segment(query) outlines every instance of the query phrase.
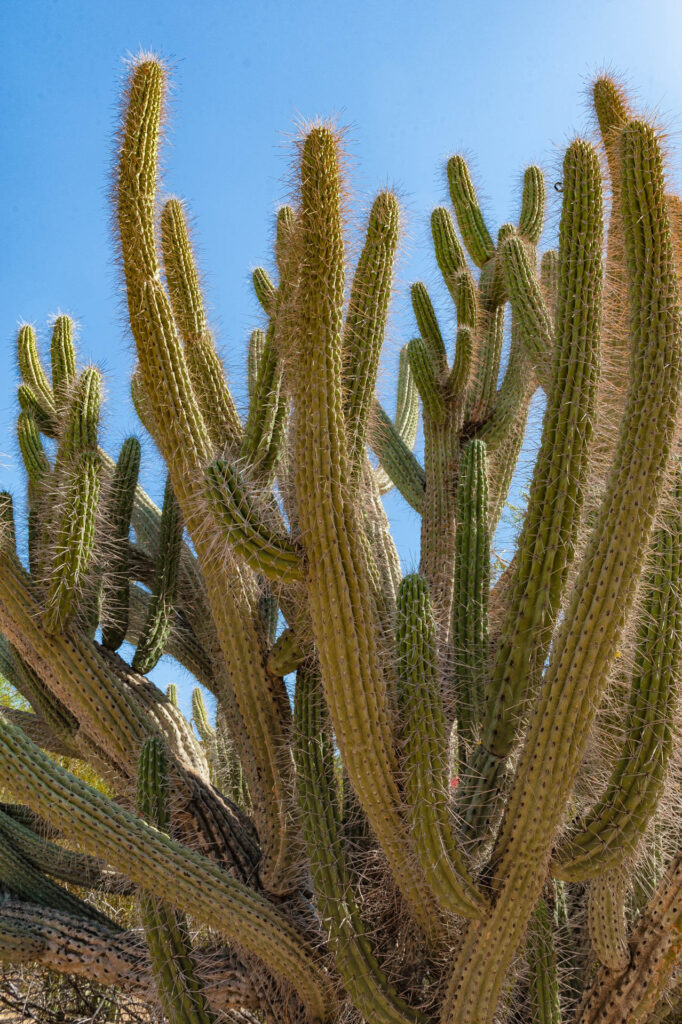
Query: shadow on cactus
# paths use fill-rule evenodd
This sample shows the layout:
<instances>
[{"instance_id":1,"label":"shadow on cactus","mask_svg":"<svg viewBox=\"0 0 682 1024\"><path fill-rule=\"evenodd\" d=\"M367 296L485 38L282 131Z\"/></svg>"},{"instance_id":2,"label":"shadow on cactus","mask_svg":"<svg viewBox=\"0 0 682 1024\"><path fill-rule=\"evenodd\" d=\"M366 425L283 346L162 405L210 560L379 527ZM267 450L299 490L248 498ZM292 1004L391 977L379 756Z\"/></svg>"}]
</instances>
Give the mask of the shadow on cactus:
<instances>
[{"instance_id":1,"label":"shadow on cactus","mask_svg":"<svg viewBox=\"0 0 682 1024\"><path fill-rule=\"evenodd\" d=\"M400 238L399 200L387 189L372 202L358 263L349 270L342 208L348 192L339 134L324 122L306 127L297 148L295 196L278 212L272 273L258 267L252 281L264 315L247 351L249 407L242 413L230 390L206 315L182 202L157 203L159 138L167 84L163 63L143 55L129 67L115 185L117 238L137 359L131 390L140 419L164 459L167 479L162 510L139 487L140 443L129 437L114 461L99 447L100 373L78 364L68 317L54 321L49 371L29 324L19 330L19 444L28 480L28 554L17 554L11 497L3 496L0 556L1 669L32 710L9 708L0 715L0 764L12 800L0 812L0 959L12 964L38 960L59 972L133 992L177 1024L237 1019L299 1022L586 1024L678 1020L682 1009L682 861L676 720L680 681L682 533L679 412L682 377L682 323L678 302L679 199L668 194L657 127L635 116L621 87L605 76L593 85L600 140L575 139L565 150L557 247L541 253L546 187L539 167L526 169L519 217L491 234L465 161L456 155L446 165L451 205L432 211L433 253L457 316L453 340L422 282L411 286L416 332L401 353L394 417L379 405L375 390ZM492 584L490 542L514 474L532 397L539 388L547 395L542 433L515 556ZM403 577L381 498L393 486L421 517L419 572ZM179 712L175 688L164 695L145 676L164 653L184 665L217 702L213 722L196 687L192 727ZM105 885L136 893L139 927L121 928L84 896ZM87 761L106 782L105 793L69 773L50 754ZM420 409L424 436L423 459L413 453ZM296 677L293 701L283 680Z\"/></svg>"}]
</instances>

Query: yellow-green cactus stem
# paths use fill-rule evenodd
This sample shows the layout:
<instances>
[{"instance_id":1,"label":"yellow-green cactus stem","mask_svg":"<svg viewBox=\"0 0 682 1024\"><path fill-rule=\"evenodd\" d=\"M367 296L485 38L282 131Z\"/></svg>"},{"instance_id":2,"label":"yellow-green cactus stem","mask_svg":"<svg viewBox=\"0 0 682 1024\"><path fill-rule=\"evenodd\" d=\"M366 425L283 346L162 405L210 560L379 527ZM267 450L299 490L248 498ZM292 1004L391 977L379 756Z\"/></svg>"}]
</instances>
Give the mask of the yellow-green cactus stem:
<instances>
[{"instance_id":1,"label":"yellow-green cactus stem","mask_svg":"<svg viewBox=\"0 0 682 1024\"><path fill-rule=\"evenodd\" d=\"M511 750L538 675L544 663L576 543L579 518L585 491L598 376L601 311L602 211L600 170L597 154L588 144L578 141L568 148L564 161L564 203L560 228L559 273L559 300L553 349L552 382L544 421L540 451L535 466L524 523L518 545L513 589L490 682L479 750L471 771L472 790L465 786L468 818L477 829L492 809L484 794L495 792L495 783Z\"/></svg>"},{"instance_id":2,"label":"yellow-green cactus stem","mask_svg":"<svg viewBox=\"0 0 682 1024\"><path fill-rule=\"evenodd\" d=\"M452 635L458 737L469 743L475 738L483 704L489 653L488 608L490 549L486 447L484 442L474 439L464 447L460 461L457 497L457 523Z\"/></svg>"},{"instance_id":3,"label":"yellow-green cactus stem","mask_svg":"<svg viewBox=\"0 0 682 1024\"><path fill-rule=\"evenodd\" d=\"M436 423L443 423L446 417L446 407L442 392L439 386L436 368L428 348L421 338L414 338L409 343L407 347L411 371L422 402L425 416Z\"/></svg>"},{"instance_id":4,"label":"yellow-green cactus stem","mask_svg":"<svg viewBox=\"0 0 682 1024\"><path fill-rule=\"evenodd\" d=\"M557 952L555 945L553 914L544 896L542 895L535 909L528 933L527 950L529 973L529 993L533 1024L561 1024L562 1020L559 987Z\"/></svg>"},{"instance_id":5,"label":"yellow-green cactus stem","mask_svg":"<svg viewBox=\"0 0 682 1024\"><path fill-rule=\"evenodd\" d=\"M267 473L273 460L273 441L278 442L277 434L282 430L282 419L285 403L282 393L282 366L277 350L275 328L271 325L265 336L262 352L258 361L258 370L250 402L249 413L239 456L247 463L252 474L260 474Z\"/></svg>"},{"instance_id":6,"label":"yellow-green cactus stem","mask_svg":"<svg viewBox=\"0 0 682 1024\"><path fill-rule=\"evenodd\" d=\"M545 304L540 285L530 260L526 244L518 237L510 237L504 243L501 254L504 264L505 276L511 305L528 351L539 372L543 371L547 360L551 353L554 330L552 319Z\"/></svg>"},{"instance_id":7,"label":"yellow-green cactus stem","mask_svg":"<svg viewBox=\"0 0 682 1024\"><path fill-rule=\"evenodd\" d=\"M214 456L213 444L194 390L183 345L178 337L170 304L160 281L155 244L155 212L158 146L165 85L165 70L157 60L143 57L131 69L120 149L117 189L117 223L122 254L131 326L137 349L145 395L151 410L155 437L165 461L204 577L210 610L225 668L222 684L235 709L235 736L240 744L240 756L246 769L260 838L264 848L259 874L277 891L291 888L296 856L292 842L290 761L284 756L288 724L281 695L281 681L272 678L265 669L265 638L253 611L259 594L253 574L230 557L215 559L215 538L204 497L204 469Z\"/></svg>"},{"instance_id":8,"label":"yellow-green cactus stem","mask_svg":"<svg viewBox=\"0 0 682 1024\"><path fill-rule=\"evenodd\" d=\"M448 161L447 172L450 194L462 237L473 262L480 268L495 256L495 247L482 215L467 165L462 156L456 154Z\"/></svg>"},{"instance_id":9,"label":"yellow-green cactus stem","mask_svg":"<svg viewBox=\"0 0 682 1024\"><path fill-rule=\"evenodd\" d=\"M344 328L343 347L346 428L351 461L360 467L364 459L380 355L387 323L388 307L393 285L393 272L399 233L399 207L395 195L389 191L381 191L373 202L369 216L364 245L354 274Z\"/></svg>"},{"instance_id":10,"label":"yellow-green cactus stem","mask_svg":"<svg viewBox=\"0 0 682 1024\"><path fill-rule=\"evenodd\" d=\"M31 325L25 324L20 328L17 338L17 353L19 369L23 382L29 390L40 410L40 417L41 429L45 423L45 432L54 438L57 425L57 412L52 388L42 365L38 351L35 331Z\"/></svg>"},{"instance_id":11,"label":"yellow-green cactus stem","mask_svg":"<svg viewBox=\"0 0 682 1024\"><path fill-rule=\"evenodd\" d=\"M201 689L197 687L192 690L192 704L193 722L203 743L208 746L215 740L215 730L210 724Z\"/></svg>"},{"instance_id":12,"label":"yellow-green cactus stem","mask_svg":"<svg viewBox=\"0 0 682 1024\"><path fill-rule=\"evenodd\" d=\"M140 466L141 447L137 438L131 437L124 441L115 468L109 495L109 510L107 564L104 582L102 640L103 645L111 650L117 650L125 638L128 628L130 591L129 568L129 541L131 520Z\"/></svg>"},{"instance_id":13,"label":"yellow-green cactus stem","mask_svg":"<svg viewBox=\"0 0 682 1024\"><path fill-rule=\"evenodd\" d=\"M251 334L249 339L248 358L248 394L250 403L254 401L256 393L256 387L260 372L266 341L266 335L262 330L256 329Z\"/></svg>"},{"instance_id":14,"label":"yellow-green cactus stem","mask_svg":"<svg viewBox=\"0 0 682 1024\"><path fill-rule=\"evenodd\" d=\"M212 1024L215 1019L209 1012L201 983L197 976L196 965L190 944L186 919L169 905L142 891L139 898L142 922L161 1004L170 1024ZM137 780L137 813L160 831L167 834L170 826L168 761L165 749L157 738L148 738L140 750Z\"/></svg>"},{"instance_id":15,"label":"yellow-green cactus stem","mask_svg":"<svg viewBox=\"0 0 682 1024\"><path fill-rule=\"evenodd\" d=\"M268 668L275 674L284 676L296 670L304 658L305 654L293 629L287 627L282 632L271 649L268 656Z\"/></svg>"},{"instance_id":16,"label":"yellow-green cactus stem","mask_svg":"<svg viewBox=\"0 0 682 1024\"><path fill-rule=\"evenodd\" d=\"M454 301L458 275L467 271L467 264L465 252L457 236L452 219L448 211L442 207L436 207L433 211L431 217L431 230L436 258L440 271Z\"/></svg>"},{"instance_id":17,"label":"yellow-green cactus stem","mask_svg":"<svg viewBox=\"0 0 682 1024\"><path fill-rule=\"evenodd\" d=\"M274 315L276 295L277 290L268 273L263 267L256 267L252 274L252 281L255 294L261 306L268 317Z\"/></svg>"},{"instance_id":18,"label":"yellow-green cactus stem","mask_svg":"<svg viewBox=\"0 0 682 1024\"><path fill-rule=\"evenodd\" d=\"M492 1020L504 977L543 884L544 869L563 808L571 791L599 700L616 654L619 635L632 604L668 462L680 402L682 329L660 150L654 129L639 120L628 123L622 134L623 210L629 278L632 341L631 380L617 448L601 506L533 710L495 854L494 886L498 891L494 909L479 934L468 928L449 985L444 1017L455 1024Z\"/></svg>"},{"instance_id":19,"label":"yellow-green cactus stem","mask_svg":"<svg viewBox=\"0 0 682 1024\"><path fill-rule=\"evenodd\" d=\"M340 204L341 185L334 133L323 125L310 131L303 143L301 156L300 267L296 345L291 375L295 414L294 474L301 535L307 561L307 586L312 626L319 652L321 673L338 744L351 782L380 842L397 883L414 918L429 935L439 924L438 912L422 876L415 875L413 847L395 777L396 762L387 706L387 681L378 647L381 633L361 541L362 528L350 492L351 471L343 413L342 316L344 293L344 250Z\"/></svg>"},{"instance_id":20,"label":"yellow-green cactus stem","mask_svg":"<svg viewBox=\"0 0 682 1024\"><path fill-rule=\"evenodd\" d=\"M70 317L60 314L54 321L51 339L50 355L53 396L57 412L61 414L67 406L70 392L76 378L76 365L75 350L73 340L73 323Z\"/></svg>"},{"instance_id":21,"label":"yellow-green cactus stem","mask_svg":"<svg viewBox=\"0 0 682 1024\"><path fill-rule=\"evenodd\" d=\"M557 250L552 249L544 252L540 261L540 280L544 298L551 317L555 318L558 295L558 254Z\"/></svg>"},{"instance_id":22,"label":"yellow-green cactus stem","mask_svg":"<svg viewBox=\"0 0 682 1024\"><path fill-rule=\"evenodd\" d=\"M206 484L208 501L216 520L224 530L226 538L235 551L245 559L252 568L271 579L289 583L301 580L304 574L301 551L286 535L277 535L264 523L235 467L223 462L215 462L206 470Z\"/></svg>"},{"instance_id":23,"label":"yellow-green cactus stem","mask_svg":"<svg viewBox=\"0 0 682 1024\"><path fill-rule=\"evenodd\" d=\"M303 826L312 869L317 906L334 955L335 964L355 1007L365 1019L386 1024L418 1024L422 1016L408 1007L391 986L375 957L353 890L353 877L344 849L344 838L339 817L337 786L335 775L333 746L319 675L315 668L301 668L297 673L295 704L297 791L302 814Z\"/></svg>"},{"instance_id":24,"label":"yellow-green cactus stem","mask_svg":"<svg viewBox=\"0 0 682 1024\"><path fill-rule=\"evenodd\" d=\"M376 472L379 493L385 493L395 485L405 499L417 511L421 511L425 481L423 471L412 452L417 434L419 415L419 397L410 366L407 346L402 346L399 358L398 381L395 421L391 421L377 401L374 405L374 424L369 436L369 442L380 464Z\"/></svg>"},{"instance_id":25,"label":"yellow-green cactus stem","mask_svg":"<svg viewBox=\"0 0 682 1024\"><path fill-rule=\"evenodd\" d=\"M425 285L421 282L415 282L410 289L411 301L420 335L430 352L440 375L447 366L447 358L445 345L431 299Z\"/></svg>"},{"instance_id":26,"label":"yellow-green cactus stem","mask_svg":"<svg viewBox=\"0 0 682 1024\"><path fill-rule=\"evenodd\" d=\"M398 676L398 696L402 727L401 742L407 799L411 814L411 823L420 864L441 907L455 914L476 918L485 915L486 901L473 882L462 853L457 847L449 805L450 781L447 762L448 735L436 665L436 634L434 616L425 582L419 575L410 575L403 578L398 591L396 631L396 653Z\"/></svg>"},{"instance_id":27,"label":"yellow-green cactus stem","mask_svg":"<svg viewBox=\"0 0 682 1024\"><path fill-rule=\"evenodd\" d=\"M150 671L157 663L162 654L170 634L177 595L179 567L184 526L180 510L169 479L167 479L164 494L158 554L151 600L146 624L138 643L132 664L134 670L144 674Z\"/></svg>"},{"instance_id":28,"label":"yellow-green cactus stem","mask_svg":"<svg viewBox=\"0 0 682 1024\"><path fill-rule=\"evenodd\" d=\"M626 879L622 869L611 869L604 871L592 880L589 891L588 908L588 925L590 941L593 952L601 964L615 971L624 971L630 963L630 952L627 940L627 926L625 904L627 889Z\"/></svg>"},{"instance_id":29,"label":"yellow-green cactus stem","mask_svg":"<svg viewBox=\"0 0 682 1024\"><path fill-rule=\"evenodd\" d=\"M182 204L176 199L171 199L164 206L161 216L161 240L166 278L176 324L185 346L187 362L196 395L215 446L221 453L226 445L236 445L242 436L241 422L228 387L223 368L208 327L200 285L188 233Z\"/></svg>"},{"instance_id":30,"label":"yellow-green cactus stem","mask_svg":"<svg viewBox=\"0 0 682 1024\"><path fill-rule=\"evenodd\" d=\"M531 165L524 173L521 210L518 225L518 235L532 245L537 245L541 238L544 223L546 192L544 176L539 167Z\"/></svg>"},{"instance_id":31,"label":"yellow-green cactus stem","mask_svg":"<svg viewBox=\"0 0 682 1024\"><path fill-rule=\"evenodd\" d=\"M678 473L671 510L666 511L653 539L638 629L637 644L622 748L605 790L575 831L566 838L558 855L554 873L566 879L579 880L597 876L607 869L613 869L634 857L641 839L658 807L673 747L674 720L680 685L678 669L682 631L682 518L679 512L682 490Z\"/></svg>"}]
</instances>

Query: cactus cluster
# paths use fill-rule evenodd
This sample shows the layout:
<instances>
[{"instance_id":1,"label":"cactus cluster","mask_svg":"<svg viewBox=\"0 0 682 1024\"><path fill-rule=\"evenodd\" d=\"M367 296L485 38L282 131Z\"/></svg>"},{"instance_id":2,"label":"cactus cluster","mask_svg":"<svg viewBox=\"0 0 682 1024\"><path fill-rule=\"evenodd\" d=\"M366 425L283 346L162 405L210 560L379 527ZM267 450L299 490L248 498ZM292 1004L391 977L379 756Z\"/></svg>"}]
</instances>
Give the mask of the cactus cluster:
<instances>
[{"instance_id":1,"label":"cactus cluster","mask_svg":"<svg viewBox=\"0 0 682 1024\"><path fill-rule=\"evenodd\" d=\"M605 75L592 89L600 138L572 140L563 159L558 247L539 254L546 204L544 175L535 165L525 170L519 219L490 232L465 159L454 155L446 166L451 205L432 211L433 251L454 309L438 311L423 282L410 287L417 334L401 350L395 416L384 411L375 392L400 240L400 206L393 191L381 190L370 207L359 257L347 285L346 184L340 135L326 122L306 127L297 149L294 199L277 213L273 273L258 267L252 281L264 320L249 338L247 409L233 398L208 322L182 201L157 202L159 145L167 84L164 63L145 54L129 67L115 185L117 238L137 359L130 391L142 425L162 456L167 474L162 510L139 486L141 442L129 436L115 462L100 447L101 374L78 364L69 317L54 320L48 374L31 325L18 331L18 442L27 475L28 548L18 547L11 495L0 501L0 668L32 708L0 714L0 851L0 961L39 963L126 990L160 1006L169 1024L213 1024L228 1019L316 1024L363 1020L371 1024L637 1024L680 1021L682 1012L682 860L676 719L682 670L682 476L679 423L682 388L682 317L679 304L679 200L667 191L661 138L655 126L635 115L621 86ZM490 549L523 442L530 402L539 389L546 399L540 442L514 557L496 571ZM419 571L403 576L381 498L394 486L421 519ZM175 684L164 694L145 676L165 654L195 676L191 723L180 712ZM135 897L141 928L124 930L85 897L99 890ZM106 795L60 766L62 756L87 761L107 783ZM413 451L421 409L423 459Z\"/></svg>"}]
</instances>

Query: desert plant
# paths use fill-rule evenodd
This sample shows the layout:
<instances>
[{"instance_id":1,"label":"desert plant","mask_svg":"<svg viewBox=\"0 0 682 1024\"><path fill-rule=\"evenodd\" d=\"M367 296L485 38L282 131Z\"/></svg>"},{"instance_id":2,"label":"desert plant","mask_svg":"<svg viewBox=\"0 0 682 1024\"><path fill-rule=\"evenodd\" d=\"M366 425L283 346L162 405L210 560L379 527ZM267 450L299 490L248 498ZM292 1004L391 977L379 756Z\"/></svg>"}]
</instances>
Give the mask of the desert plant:
<instances>
[{"instance_id":1,"label":"desert plant","mask_svg":"<svg viewBox=\"0 0 682 1024\"><path fill-rule=\"evenodd\" d=\"M661 142L655 126L632 115L622 89L607 76L596 80L594 95L612 195L607 245L601 153L585 138L572 141L564 154L558 248L539 256L546 186L537 166L525 171L520 217L492 239L464 159L455 155L446 168L455 218L442 206L431 215L435 257L457 312L454 358L424 284L410 290L419 334L401 352L395 419L380 408L375 388L400 232L400 205L391 190L380 191L369 210L364 243L346 296L345 181L340 137L330 124L311 124L299 139L294 200L276 215L276 281L261 267L253 275L266 326L252 333L248 356L249 406L240 416L209 328L181 201L157 207L158 153L167 78L163 63L143 55L129 68L115 185L117 236L138 363L131 386L136 407L168 470L162 511L138 485L140 444L128 438L115 464L99 446L100 375L94 367L78 370L68 317L54 321L49 379L30 325L19 330L19 443L28 476L28 569L18 555L10 496L3 497L0 557L1 668L34 710L9 709L0 720L0 761L15 803L1 809L0 956L11 963L39 959L58 970L159 998L171 1024L196 1024L239 1013L269 1020L487 1023L494 1020L617 1024L663 1018L679 997L678 963L682 957L682 883L674 726L680 678L682 531L678 431L682 345L675 252L678 201L666 193ZM547 395L541 440L514 559L491 585L490 544L520 451L531 397L540 387ZM112 874L137 889L144 934L120 928L59 882L112 886ZM394 485L422 519L420 571L403 577L380 495ZM165 652L185 665L218 702L213 725L198 689L192 702L198 739L178 709L175 689L164 695L144 676ZM96 766L116 800L60 768L48 752L77 757ZM412 451L420 404L424 431L423 466ZM60 858L60 833L81 849ZM118 652L125 639L136 649L129 663ZM505 318L512 324L503 374ZM295 672L293 700L283 677Z\"/></svg>"}]
</instances>

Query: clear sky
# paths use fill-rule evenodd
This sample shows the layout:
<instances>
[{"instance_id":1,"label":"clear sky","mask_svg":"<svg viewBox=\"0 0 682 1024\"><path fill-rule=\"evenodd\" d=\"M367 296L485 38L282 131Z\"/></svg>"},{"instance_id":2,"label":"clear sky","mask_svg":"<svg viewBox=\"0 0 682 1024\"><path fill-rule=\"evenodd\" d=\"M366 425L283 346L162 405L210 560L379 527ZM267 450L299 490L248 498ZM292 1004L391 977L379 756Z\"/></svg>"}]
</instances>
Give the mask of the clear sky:
<instances>
[{"instance_id":1,"label":"clear sky","mask_svg":"<svg viewBox=\"0 0 682 1024\"><path fill-rule=\"evenodd\" d=\"M516 217L522 168L536 161L547 170L551 201L548 245L557 219L556 194L551 190L566 142L575 133L590 130L586 93L592 76L605 65L625 77L645 109L658 111L671 131L671 148L680 180L679 140L682 123L682 4L677 0L490 0L486 1L345 0L341 3L258 0L0 0L0 36L3 40L0 84L4 147L0 178L0 486L23 493L13 430L16 416L14 341L19 320L32 321L48 341L47 318L62 310L79 322L81 359L97 362L105 371L108 397L104 419L104 444L114 455L126 433L138 430L128 399L127 382L132 359L110 233L109 181L124 56L144 47L170 60L174 89L165 160L165 189L188 199L214 327L238 396L243 396L245 343L260 316L248 282L251 268L270 259L273 213L287 194L293 132L298 118L333 115L347 127L352 184L361 214L377 188L395 186L404 205L405 229L395 303L381 384L390 408L391 374L399 347L414 330L405 300L408 282L421 277L431 286L445 323L452 321L430 250L427 224L432 207L446 200L444 161L457 150L470 157L491 228ZM404 567L414 568L418 555L418 521L400 501L389 502ZM150 444L146 446L143 479L158 500L164 483ZM157 669L158 681L179 680L186 706L187 681L173 664Z\"/></svg>"}]
</instances>

